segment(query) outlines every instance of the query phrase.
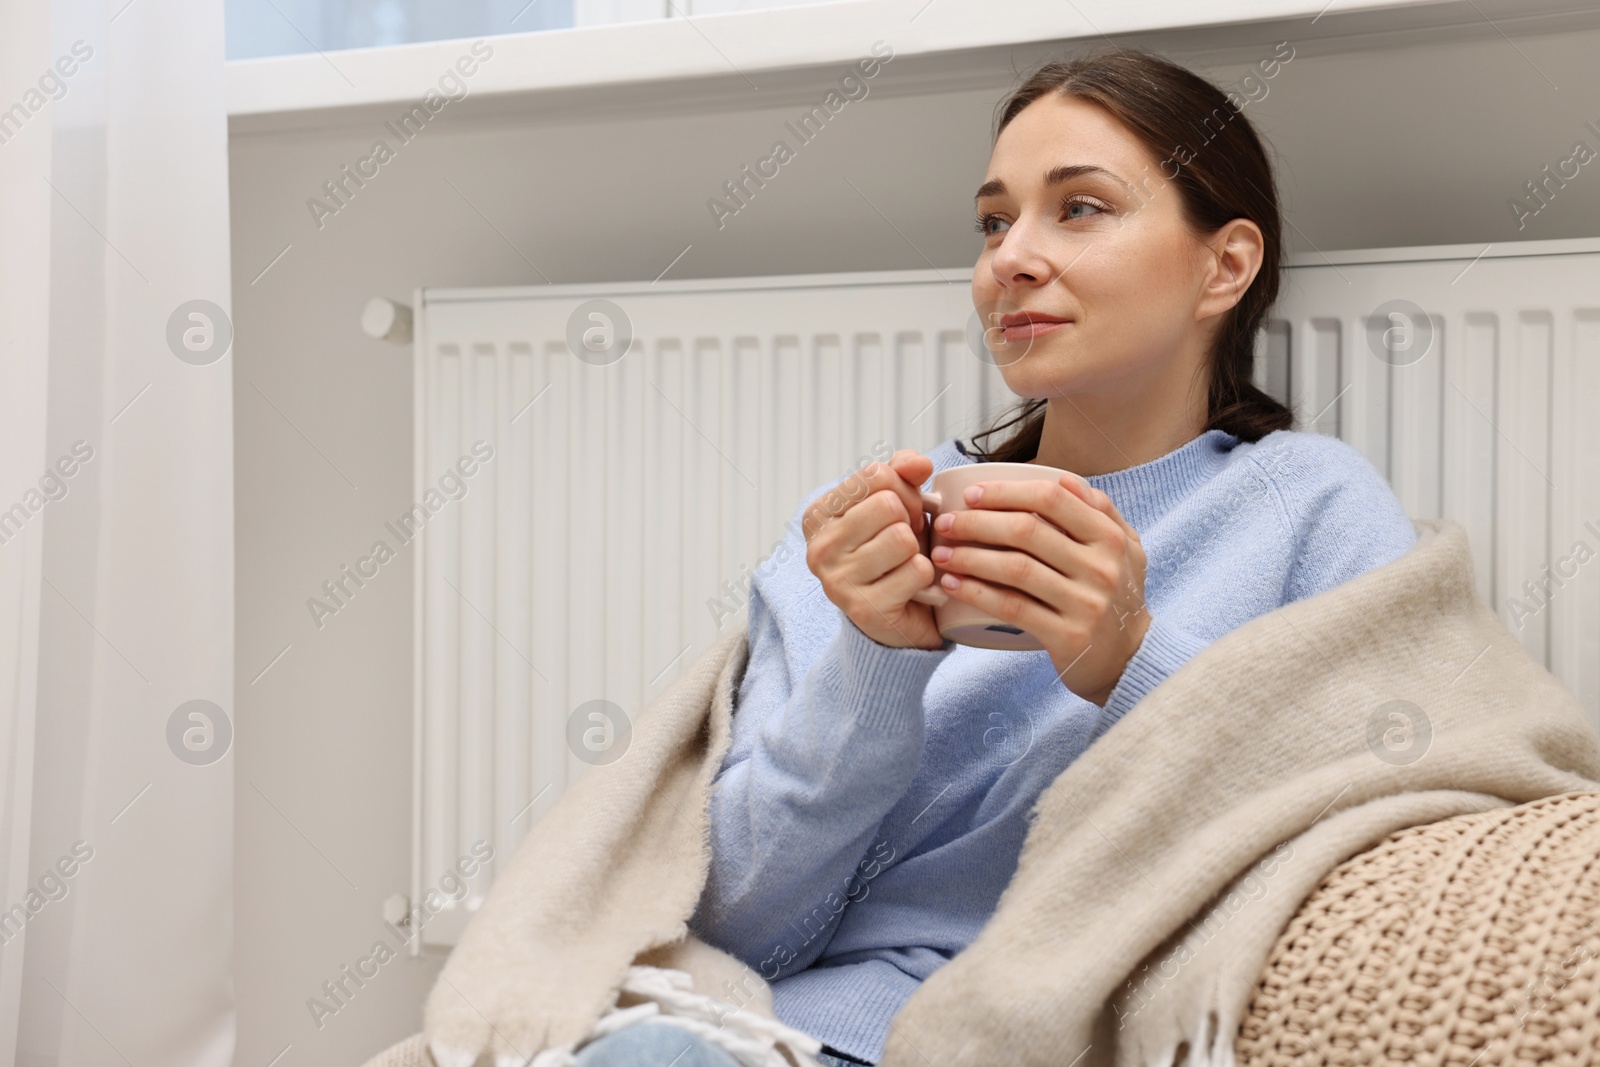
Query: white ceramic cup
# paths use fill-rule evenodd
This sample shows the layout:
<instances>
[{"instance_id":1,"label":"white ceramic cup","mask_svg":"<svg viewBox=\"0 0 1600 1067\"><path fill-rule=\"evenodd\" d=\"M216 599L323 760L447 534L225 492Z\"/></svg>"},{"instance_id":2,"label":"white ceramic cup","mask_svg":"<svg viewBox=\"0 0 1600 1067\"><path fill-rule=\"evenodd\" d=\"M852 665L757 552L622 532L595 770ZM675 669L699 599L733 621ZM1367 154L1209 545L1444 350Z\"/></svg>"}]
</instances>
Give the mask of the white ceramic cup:
<instances>
[{"instance_id":1,"label":"white ceramic cup","mask_svg":"<svg viewBox=\"0 0 1600 1067\"><path fill-rule=\"evenodd\" d=\"M920 491L929 537L929 551L941 544L953 546L982 543L952 540L933 528L932 520L942 513L969 510L964 498L965 489L981 482L1018 481L1041 479L1057 481L1069 471L1027 462L978 462L951 467L937 473L932 478L932 489ZM935 620L942 637L960 644L998 650L1042 650L1045 646L1026 631L987 614L976 606L951 597L939 584L944 572L935 564L935 579L932 585L913 594L913 599L933 607Z\"/></svg>"}]
</instances>

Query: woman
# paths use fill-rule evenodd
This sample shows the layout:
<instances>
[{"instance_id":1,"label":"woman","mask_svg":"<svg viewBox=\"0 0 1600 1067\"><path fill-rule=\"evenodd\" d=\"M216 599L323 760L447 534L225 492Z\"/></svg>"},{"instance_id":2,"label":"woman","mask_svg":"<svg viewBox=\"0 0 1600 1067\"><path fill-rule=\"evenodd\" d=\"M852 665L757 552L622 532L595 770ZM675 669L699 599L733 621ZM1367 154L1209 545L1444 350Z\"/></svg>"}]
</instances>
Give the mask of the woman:
<instances>
[{"instance_id":1,"label":"woman","mask_svg":"<svg viewBox=\"0 0 1600 1067\"><path fill-rule=\"evenodd\" d=\"M813 493L797 512L806 552L755 580L749 606L750 658L737 695L732 741L713 793L711 871L691 928L768 979L779 1019L819 1039L828 1065L876 1063L893 1017L922 981L976 937L1015 870L1035 799L1075 757L1206 644L1255 617L1340 584L1407 551L1416 532L1384 478L1356 450L1332 437L1292 431L1293 413L1249 383L1255 337L1278 291L1282 232L1271 167L1256 133L1213 84L1151 55L1123 51L1044 66L1004 102L977 212L982 243L972 293L1008 388L1027 399L1014 417L979 436L1017 427L990 453L953 438L924 456L908 449ZM934 580L917 492L937 469L993 460L1036 462L1088 477L988 484L970 509L938 520L955 547L934 552L947 592L1029 630L1047 646L1042 652L985 651L941 640L929 608L911 596ZM583 1049L579 1062L729 1067L734 1061L712 1042L657 1022L626 1028Z\"/></svg>"}]
</instances>

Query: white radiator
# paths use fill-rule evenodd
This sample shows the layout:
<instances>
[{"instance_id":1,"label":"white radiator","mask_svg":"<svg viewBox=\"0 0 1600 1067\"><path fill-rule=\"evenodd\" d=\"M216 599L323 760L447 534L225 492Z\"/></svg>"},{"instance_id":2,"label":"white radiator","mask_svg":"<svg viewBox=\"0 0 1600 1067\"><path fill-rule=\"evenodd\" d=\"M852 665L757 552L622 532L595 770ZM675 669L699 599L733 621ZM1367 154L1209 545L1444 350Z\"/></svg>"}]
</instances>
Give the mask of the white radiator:
<instances>
[{"instance_id":1,"label":"white radiator","mask_svg":"<svg viewBox=\"0 0 1600 1067\"><path fill-rule=\"evenodd\" d=\"M479 838L494 844L497 859L472 880L473 891L428 920L421 942L450 946L520 838L585 766L614 757L627 742L625 727L726 625L738 625L750 571L771 551L806 491L902 446L925 450L953 435L969 437L1015 401L997 370L969 348L971 269L418 292L415 337L415 472L418 500L481 440L495 455L461 480L466 493L430 517L416 558L413 901L420 901ZM1261 347L1256 380L1296 406L1310 429L1341 435L1386 472L1410 515L1457 518L1470 533L1482 592L1522 641L1600 717L1600 563L1584 565L1536 611L1512 607L1582 540L1600 546L1600 240L1493 247L1418 249L1311 256L1289 270L1276 318ZM1434 333L1431 350L1411 363L1403 320L1369 321L1375 308L1397 299L1425 308ZM621 308L634 338L625 358L572 352L585 333L602 345L622 321L586 315L595 298Z\"/></svg>"}]
</instances>

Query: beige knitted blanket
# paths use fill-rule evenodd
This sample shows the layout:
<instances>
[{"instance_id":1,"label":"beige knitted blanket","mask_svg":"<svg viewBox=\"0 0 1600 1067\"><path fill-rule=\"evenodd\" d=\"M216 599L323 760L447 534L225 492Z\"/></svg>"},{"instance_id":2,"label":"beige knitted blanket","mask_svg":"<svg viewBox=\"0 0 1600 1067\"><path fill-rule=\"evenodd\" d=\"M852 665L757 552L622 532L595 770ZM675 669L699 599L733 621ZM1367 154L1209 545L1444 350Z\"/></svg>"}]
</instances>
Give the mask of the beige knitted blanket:
<instances>
[{"instance_id":1,"label":"beige knitted blanket","mask_svg":"<svg viewBox=\"0 0 1600 1067\"><path fill-rule=\"evenodd\" d=\"M1465 531L1450 520L1414 520L1420 539L1403 557L1327 592L1258 617L1214 642L1152 692L1063 772L1039 799L1014 877L979 936L919 988L892 1021L882 1067L977 1067L990 1064L1156 1067L1233 1064L1233 1041L1274 941L1326 873L1398 829L1600 785L1600 742L1571 694L1527 654L1477 595ZM425 1040L440 1067L467 1067L483 1051L501 1064L524 1063L540 1050L580 1041L612 1006L634 961L688 971L697 989L770 1017L770 993L753 970L686 933L708 869L708 790L728 745L732 702L748 656L746 632L735 626L698 657L639 718L625 758L587 769L519 846L446 964L426 1004L423 1034L372 1062L414 1063Z\"/></svg>"}]
</instances>

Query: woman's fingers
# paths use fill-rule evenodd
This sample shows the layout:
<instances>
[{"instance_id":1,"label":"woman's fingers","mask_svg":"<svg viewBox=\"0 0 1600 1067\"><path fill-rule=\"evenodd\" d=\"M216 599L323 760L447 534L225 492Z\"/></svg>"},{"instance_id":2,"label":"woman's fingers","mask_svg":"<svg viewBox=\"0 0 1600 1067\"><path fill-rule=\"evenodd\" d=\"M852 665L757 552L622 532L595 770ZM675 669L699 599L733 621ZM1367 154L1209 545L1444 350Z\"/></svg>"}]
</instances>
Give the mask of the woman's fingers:
<instances>
[{"instance_id":1,"label":"woman's fingers","mask_svg":"<svg viewBox=\"0 0 1600 1067\"><path fill-rule=\"evenodd\" d=\"M908 512L913 530L920 534L925 530L924 514L921 502L920 487L933 473L934 464L928 457L912 449L903 449L893 453L887 464L900 476L901 482L896 488Z\"/></svg>"},{"instance_id":2,"label":"woman's fingers","mask_svg":"<svg viewBox=\"0 0 1600 1067\"><path fill-rule=\"evenodd\" d=\"M849 547L854 548L872 536L882 526L873 524L907 517L900 495L895 489L900 477L884 465L874 463L848 476L831 489L819 496L806 510L801 527L808 542L825 533L831 538L850 537ZM883 509L885 502L893 502L900 512L891 508L874 513L870 506L865 513L860 510L878 494L887 495L889 501L879 501L876 506Z\"/></svg>"},{"instance_id":3,"label":"woman's fingers","mask_svg":"<svg viewBox=\"0 0 1600 1067\"><path fill-rule=\"evenodd\" d=\"M857 554L861 565L860 575L851 575L860 585L884 594L886 603L902 604L918 591L933 584L935 577L933 566L916 546L907 551L892 528L883 532ZM875 551L881 542L882 552Z\"/></svg>"},{"instance_id":4,"label":"woman's fingers","mask_svg":"<svg viewBox=\"0 0 1600 1067\"><path fill-rule=\"evenodd\" d=\"M841 608L856 626L881 644L903 647L937 648L941 642L929 606L911 602L912 594L931 583L933 566L921 557L926 541L918 483L907 481L932 472L930 463L909 449L892 456L894 465L873 462L818 497L805 511L802 522L807 542L806 564L819 579L828 598Z\"/></svg>"},{"instance_id":5,"label":"woman's fingers","mask_svg":"<svg viewBox=\"0 0 1600 1067\"><path fill-rule=\"evenodd\" d=\"M911 534L905 523L895 522L886 525L853 553L852 562L845 570L854 581L865 583L877 581L921 553L921 547L915 534ZM927 586L932 579L930 562L927 578L922 584Z\"/></svg>"},{"instance_id":6,"label":"woman's fingers","mask_svg":"<svg viewBox=\"0 0 1600 1067\"><path fill-rule=\"evenodd\" d=\"M986 511L1020 511L1033 513L1055 525L1074 540L1086 545L1123 536L1131 529L1122 522L1108 494L1085 484L1070 484L1076 476L1068 475L1059 480L1038 479L981 483L971 488L981 490L977 500L965 499L969 511L953 513L959 526L965 516L978 515ZM968 522L985 522L982 518L967 518Z\"/></svg>"},{"instance_id":7,"label":"woman's fingers","mask_svg":"<svg viewBox=\"0 0 1600 1067\"><path fill-rule=\"evenodd\" d=\"M980 507L973 510L950 512L949 529L939 528L938 532L956 551L965 546L989 546L1015 550L1012 555L1025 555L1068 577L1079 578L1093 574L1099 549L1075 540L1056 524L1033 513L1024 511L999 511ZM932 562L941 566L947 565L935 555Z\"/></svg>"},{"instance_id":8,"label":"woman's fingers","mask_svg":"<svg viewBox=\"0 0 1600 1067\"><path fill-rule=\"evenodd\" d=\"M1128 542L1139 543L1139 536L1137 531L1125 518L1107 493L1084 482L1073 484L1070 479L1063 479L1061 485L1071 493L1076 495L1090 506L1113 520L1123 532Z\"/></svg>"},{"instance_id":9,"label":"woman's fingers","mask_svg":"<svg viewBox=\"0 0 1600 1067\"><path fill-rule=\"evenodd\" d=\"M997 584L965 574L946 573L939 585L951 598L972 604L985 613L1038 636L1051 632L1059 626L1063 612L1056 606L1045 602L1006 583Z\"/></svg>"},{"instance_id":10,"label":"woman's fingers","mask_svg":"<svg viewBox=\"0 0 1600 1067\"><path fill-rule=\"evenodd\" d=\"M958 579L961 589L973 584L975 589L962 598L988 610L993 606L1002 604L1011 592L1023 594L1029 603L1051 612L1066 615L1085 609L1095 609L1102 597L1084 583L1072 580L1054 567L1023 551L974 545L950 545L950 555L944 560L934 559L938 566ZM955 595L947 581L942 586Z\"/></svg>"},{"instance_id":11,"label":"woman's fingers","mask_svg":"<svg viewBox=\"0 0 1600 1067\"><path fill-rule=\"evenodd\" d=\"M844 517L860 503L877 491L895 488L898 477L885 463L870 463L848 475L812 502L803 516L803 532L808 541L816 533Z\"/></svg>"},{"instance_id":12,"label":"woman's fingers","mask_svg":"<svg viewBox=\"0 0 1600 1067\"><path fill-rule=\"evenodd\" d=\"M1099 494L1110 513L1084 499L1078 488L1041 478L1026 481L981 483L982 493L976 501L967 501L967 509L948 512L937 528L944 539L1008 547L1027 553L1065 575L1082 579L1105 578L1104 548L1118 554L1126 542L1137 537L1102 491L1086 487L1082 491Z\"/></svg>"},{"instance_id":13,"label":"woman's fingers","mask_svg":"<svg viewBox=\"0 0 1600 1067\"><path fill-rule=\"evenodd\" d=\"M833 553L840 555L859 552L887 529L902 525L915 537L909 524L909 516L900 497L892 488L884 487L876 490L818 531L812 543L826 543Z\"/></svg>"},{"instance_id":14,"label":"woman's fingers","mask_svg":"<svg viewBox=\"0 0 1600 1067\"><path fill-rule=\"evenodd\" d=\"M803 521L803 531L808 541L825 528L833 528L832 536L842 538L847 550L855 550L890 522L907 521L914 532L920 532L924 524L919 487L932 471L932 461L908 448L895 453L888 463L872 463L853 473L820 497L808 508ZM907 480L922 474L920 481ZM885 499L874 500L881 493Z\"/></svg>"},{"instance_id":15,"label":"woman's fingers","mask_svg":"<svg viewBox=\"0 0 1600 1067\"><path fill-rule=\"evenodd\" d=\"M912 519L921 519L919 486L905 480L931 468L932 463L912 450L901 450L890 459L894 465L870 463L814 502L803 517L808 540L808 567L826 583L856 591L866 586L903 592L902 601L933 582L932 563L919 563L913 558L925 553L928 535L925 527L918 533ZM888 586L874 584L885 576L904 567Z\"/></svg>"}]
</instances>

